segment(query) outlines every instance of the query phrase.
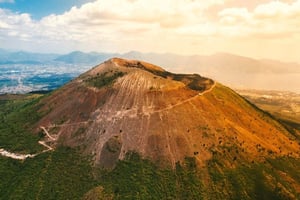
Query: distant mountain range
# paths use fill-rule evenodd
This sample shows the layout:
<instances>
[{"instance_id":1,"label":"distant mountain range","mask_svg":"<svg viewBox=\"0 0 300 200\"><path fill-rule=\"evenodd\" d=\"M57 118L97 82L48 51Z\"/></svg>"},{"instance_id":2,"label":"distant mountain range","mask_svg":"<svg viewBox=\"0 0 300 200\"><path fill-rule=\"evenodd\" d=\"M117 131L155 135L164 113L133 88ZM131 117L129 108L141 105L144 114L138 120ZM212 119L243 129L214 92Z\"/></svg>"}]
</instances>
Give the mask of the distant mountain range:
<instances>
[{"instance_id":1,"label":"distant mountain range","mask_svg":"<svg viewBox=\"0 0 300 200\"><path fill-rule=\"evenodd\" d=\"M75 64L81 63L94 64L98 64L109 58L117 56L119 54L101 53L94 52L88 53L86 53L78 51L75 51L65 55L62 55L56 58L55 61L66 62L64 63Z\"/></svg>"},{"instance_id":2,"label":"distant mountain range","mask_svg":"<svg viewBox=\"0 0 300 200\"><path fill-rule=\"evenodd\" d=\"M64 55L54 54L47 54L33 53L21 51L15 52L0 49L0 64L24 64L28 65L32 64L55 63L91 66L92 67L112 57L117 57L142 60L153 63L157 65L164 66L167 70L171 70L178 73L196 73L213 78L232 87L239 88L248 88L272 90L287 90L300 93L299 83L300 77L300 64L283 62L272 60L261 59L261 60L225 53L219 53L207 56L197 55L186 56L167 53L163 54L155 53L144 53L133 51L124 54L112 53L105 53L93 52L87 53L76 51Z\"/></svg>"},{"instance_id":3,"label":"distant mountain range","mask_svg":"<svg viewBox=\"0 0 300 200\"><path fill-rule=\"evenodd\" d=\"M21 51L15 51L17 52L5 50L4 49L0 49L0 64L6 64L15 63L19 63L17 64L23 63L27 64L34 63L34 64L39 63L48 62L53 60L59 56L59 54L46 54L36 53Z\"/></svg>"}]
</instances>

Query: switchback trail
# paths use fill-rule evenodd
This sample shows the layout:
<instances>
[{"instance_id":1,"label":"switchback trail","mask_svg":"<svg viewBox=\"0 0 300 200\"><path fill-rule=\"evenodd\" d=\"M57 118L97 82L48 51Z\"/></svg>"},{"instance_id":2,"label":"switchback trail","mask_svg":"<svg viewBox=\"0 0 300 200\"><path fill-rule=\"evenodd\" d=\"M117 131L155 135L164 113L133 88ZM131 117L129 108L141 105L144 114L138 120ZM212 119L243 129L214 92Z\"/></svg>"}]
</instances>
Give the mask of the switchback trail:
<instances>
[{"instance_id":1,"label":"switchback trail","mask_svg":"<svg viewBox=\"0 0 300 200\"><path fill-rule=\"evenodd\" d=\"M54 148L46 144L46 141L41 140L37 142L42 146L46 147L46 149L39 153L35 154L24 154L14 153L7 151L4 149L0 148L0 155L14 159L19 160L25 160L27 158L33 158L38 155L42 153L43 153L54 150ZM45 127L41 127L41 129L45 132L46 136L50 139L51 142L56 141L56 139L49 134Z\"/></svg>"},{"instance_id":2,"label":"switchback trail","mask_svg":"<svg viewBox=\"0 0 300 200\"><path fill-rule=\"evenodd\" d=\"M214 81L213 85L207 90L203 91L192 97L182 101L176 104L168 106L164 108L157 110L148 111L144 111L146 115L162 112L164 111L173 109L173 108L181 105L188 102L193 100L203 95L212 91L215 87L217 83ZM88 124L89 122L93 122L97 120L86 120L88 121L83 121L70 123L66 123L59 125L56 124L52 125L48 125L47 128L59 127L74 126L81 124ZM45 133L49 138L52 138L52 136L50 136L48 132L45 128L46 127L41 127ZM122 113L118 116L116 116L120 118L125 114L123 113Z\"/></svg>"},{"instance_id":3,"label":"switchback trail","mask_svg":"<svg viewBox=\"0 0 300 200\"><path fill-rule=\"evenodd\" d=\"M41 126L41 128L49 139L53 141L57 140L49 134L49 132L44 128L46 127Z\"/></svg>"},{"instance_id":4,"label":"switchback trail","mask_svg":"<svg viewBox=\"0 0 300 200\"><path fill-rule=\"evenodd\" d=\"M36 154L24 154L12 153L3 149L0 149L0 155L1 155L5 157L7 157L18 160L23 160L27 158L32 158L36 156Z\"/></svg>"},{"instance_id":5,"label":"switchback trail","mask_svg":"<svg viewBox=\"0 0 300 200\"><path fill-rule=\"evenodd\" d=\"M202 91L204 92L199 93L196 95L190 98L185 100L173 105L169 106L165 108L153 111L148 114L150 114L164 111L168 110L173 109L173 108L188 102L193 100L197 98L199 97L197 96L201 96L212 91L216 85L216 84L215 80L213 84L208 90Z\"/></svg>"},{"instance_id":6,"label":"switchback trail","mask_svg":"<svg viewBox=\"0 0 300 200\"><path fill-rule=\"evenodd\" d=\"M4 149L0 148L0 155L14 159L19 160L24 160L27 158L32 158L42 153L43 153L54 150L54 148L46 144L46 141L41 140L38 143L46 148L46 149L39 153L35 154L22 154L14 153L7 151ZM193 100L203 95L212 91L216 85L216 84L215 80L214 83L209 89L202 92L190 98L173 105L167 107L162 109L147 112L147 114L151 114L161 112L172 109L178 106ZM78 122L72 123L68 123L60 125L49 125L48 128L54 127L58 127L71 126L81 124L86 124L90 122L92 122L95 120L89 120L87 121ZM47 137L48 139L48 141L53 142L57 140L57 138L50 135L49 133L45 127L41 126L40 128L41 128Z\"/></svg>"}]
</instances>

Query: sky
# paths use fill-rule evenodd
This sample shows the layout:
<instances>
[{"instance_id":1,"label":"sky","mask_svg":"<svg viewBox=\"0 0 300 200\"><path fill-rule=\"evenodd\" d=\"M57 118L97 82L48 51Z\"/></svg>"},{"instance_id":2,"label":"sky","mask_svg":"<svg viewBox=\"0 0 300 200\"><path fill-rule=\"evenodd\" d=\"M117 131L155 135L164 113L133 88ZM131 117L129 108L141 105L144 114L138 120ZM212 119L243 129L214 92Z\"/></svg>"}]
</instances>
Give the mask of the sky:
<instances>
[{"instance_id":1,"label":"sky","mask_svg":"<svg viewBox=\"0 0 300 200\"><path fill-rule=\"evenodd\" d=\"M208 55L220 52L226 52L256 58L265 58L291 62L300 62L300 0L253 0L249 1L243 0L131 0L17 0L0 0L0 48L7 49L47 53L65 53L76 50L88 52L92 51L103 52L116 52L121 53L132 51L163 53L173 53L185 55L191 55L195 54Z\"/></svg>"},{"instance_id":2,"label":"sky","mask_svg":"<svg viewBox=\"0 0 300 200\"><path fill-rule=\"evenodd\" d=\"M8 9L18 13L26 13L30 14L31 18L38 20L48 15L53 14L62 14L69 9L74 6L80 6L86 3L91 2L93 1L91 0L63 0L65 1L59 0L0 0L1 5L0 3L0 6L2 8Z\"/></svg>"}]
</instances>

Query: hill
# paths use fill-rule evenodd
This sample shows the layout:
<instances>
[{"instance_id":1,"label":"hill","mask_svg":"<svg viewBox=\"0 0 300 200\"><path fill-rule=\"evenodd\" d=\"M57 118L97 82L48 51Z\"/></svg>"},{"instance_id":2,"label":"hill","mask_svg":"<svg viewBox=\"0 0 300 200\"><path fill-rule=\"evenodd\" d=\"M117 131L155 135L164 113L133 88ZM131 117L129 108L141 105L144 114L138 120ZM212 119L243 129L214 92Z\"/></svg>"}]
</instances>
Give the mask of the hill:
<instances>
[{"instance_id":1,"label":"hill","mask_svg":"<svg viewBox=\"0 0 300 200\"><path fill-rule=\"evenodd\" d=\"M154 65L142 61L113 58L99 65L70 82L61 88L47 95L27 96L22 100L6 100L3 104L1 116L1 147L11 151L29 153L33 156L22 163L1 158L0 175L8 180L0 185L0 197L17 199L44 198L62 199L97 198L118 199L298 199L300 194L299 157L300 141L271 116L251 104L232 90L213 80L196 74L174 74ZM54 149L40 154L42 147L37 142L47 145ZM14 178L20 168L23 172ZM8 142L7 137L12 141L19 141L18 145L14 142ZM59 178L62 172L63 178Z\"/></svg>"},{"instance_id":2,"label":"hill","mask_svg":"<svg viewBox=\"0 0 300 200\"><path fill-rule=\"evenodd\" d=\"M59 55L57 54L50 54L36 53L21 51L9 51L2 49L0 49L0 65L9 64L41 64L44 62L48 62L54 59Z\"/></svg>"},{"instance_id":3,"label":"hill","mask_svg":"<svg viewBox=\"0 0 300 200\"><path fill-rule=\"evenodd\" d=\"M114 56L112 55L114 54L92 52L90 53L86 53L78 51L75 51L68 54L59 56L54 60L57 61L58 61L71 64L90 64L92 65L97 64L106 60Z\"/></svg>"}]
</instances>

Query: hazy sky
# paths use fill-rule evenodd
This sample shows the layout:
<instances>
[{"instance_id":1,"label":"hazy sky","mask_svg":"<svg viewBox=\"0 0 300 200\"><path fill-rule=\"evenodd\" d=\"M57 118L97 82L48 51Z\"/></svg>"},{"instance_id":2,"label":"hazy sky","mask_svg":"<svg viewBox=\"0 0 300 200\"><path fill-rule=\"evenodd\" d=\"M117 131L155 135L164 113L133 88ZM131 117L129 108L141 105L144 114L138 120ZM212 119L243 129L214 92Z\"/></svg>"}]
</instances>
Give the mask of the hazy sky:
<instances>
[{"instance_id":1,"label":"hazy sky","mask_svg":"<svg viewBox=\"0 0 300 200\"><path fill-rule=\"evenodd\" d=\"M84 0L0 0L0 48L11 49L19 49L37 52L51 52L64 53L75 50L109 52L124 52L133 50L145 52L168 52L180 54L211 54L217 52L226 52L258 58L267 58L300 62L300 1L287 0L281 1L255 0L151 0L98 0L94 1Z\"/></svg>"}]
</instances>

